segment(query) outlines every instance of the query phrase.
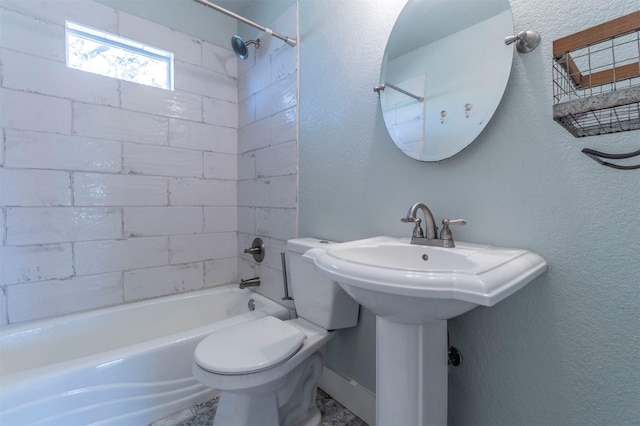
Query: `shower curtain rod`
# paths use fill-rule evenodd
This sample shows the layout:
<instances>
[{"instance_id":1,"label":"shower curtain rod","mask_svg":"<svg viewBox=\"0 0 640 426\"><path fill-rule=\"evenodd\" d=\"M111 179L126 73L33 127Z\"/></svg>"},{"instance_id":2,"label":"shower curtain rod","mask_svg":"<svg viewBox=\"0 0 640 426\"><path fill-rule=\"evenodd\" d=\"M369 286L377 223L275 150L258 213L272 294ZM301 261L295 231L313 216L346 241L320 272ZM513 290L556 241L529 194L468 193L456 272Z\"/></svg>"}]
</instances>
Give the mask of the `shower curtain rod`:
<instances>
[{"instance_id":1,"label":"shower curtain rod","mask_svg":"<svg viewBox=\"0 0 640 426\"><path fill-rule=\"evenodd\" d=\"M266 27L260 25L231 11L230 11L219 6L206 0L193 0L201 4L209 7L229 16L246 24L256 28L281 40L291 46L296 46L297 42L296 38L291 38L287 36L280 34Z\"/></svg>"}]
</instances>

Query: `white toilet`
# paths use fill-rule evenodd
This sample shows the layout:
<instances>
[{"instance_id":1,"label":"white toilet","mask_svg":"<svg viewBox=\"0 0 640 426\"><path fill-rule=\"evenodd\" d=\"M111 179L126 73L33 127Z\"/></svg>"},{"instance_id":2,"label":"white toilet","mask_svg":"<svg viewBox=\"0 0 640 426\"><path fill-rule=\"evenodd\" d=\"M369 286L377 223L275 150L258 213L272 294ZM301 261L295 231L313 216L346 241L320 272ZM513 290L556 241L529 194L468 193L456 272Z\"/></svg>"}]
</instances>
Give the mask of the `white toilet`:
<instances>
[{"instance_id":1,"label":"white toilet","mask_svg":"<svg viewBox=\"0 0 640 426\"><path fill-rule=\"evenodd\" d=\"M285 321L269 316L226 328L210 334L194 350L193 375L201 384L222 391L213 426L264 426L321 425L320 413L315 404L316 387L321 375L323 366L322 350L337 329L352 327L357 324L359 305L339 287L337 283L323 277L316 272L312 261L303 257L303 253L313 248L326 246L329 242L311 238L289 239L287 245L291 282L298 318Z\"/></svg>"}]
</instances>

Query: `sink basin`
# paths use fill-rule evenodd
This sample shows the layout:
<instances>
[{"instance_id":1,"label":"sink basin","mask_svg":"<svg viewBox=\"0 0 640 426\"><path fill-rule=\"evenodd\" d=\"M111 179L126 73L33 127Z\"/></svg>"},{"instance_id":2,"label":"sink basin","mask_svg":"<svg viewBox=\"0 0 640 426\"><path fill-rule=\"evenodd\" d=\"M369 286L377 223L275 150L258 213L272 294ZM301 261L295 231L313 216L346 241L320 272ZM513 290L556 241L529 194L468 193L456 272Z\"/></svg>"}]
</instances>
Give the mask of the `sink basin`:
<instances>
[{"instance_id":1,"label":"sink basin","mask_svg":"<svg viewBox=\"0 0 640 426\"><path fill-rule=\"evenodd\" d=\"M379 316L401 323L421 324L432 320L453 318L470 310L479 305L492 306L515 292L546 270L546 262L538 255L526 250L501 248L485 245L457 242L455 248L448 248L414 245L407 239L387 237L376 237L311 250L304 255L313 261L318 269L336 281L357 301Z\"/></svg>"},{"instance_id":2,"label":"sink basin","mask_svg":"<svg viewBox=\"0 0 640 426\"><path fill-rule=\"evenodd\" d=\"M448 346L447 320L464 313L479 305L492 306L515 292L546 270L546 261L531 251L457 242L455 248L447 248L412 245L409 240L387 237L376 237L309 250L304 255L322 273L334 280L358 302L376 314L376 422L380 425L400 424L422 426L447 424L447 352Z\"/></svg>"}]
</instances>

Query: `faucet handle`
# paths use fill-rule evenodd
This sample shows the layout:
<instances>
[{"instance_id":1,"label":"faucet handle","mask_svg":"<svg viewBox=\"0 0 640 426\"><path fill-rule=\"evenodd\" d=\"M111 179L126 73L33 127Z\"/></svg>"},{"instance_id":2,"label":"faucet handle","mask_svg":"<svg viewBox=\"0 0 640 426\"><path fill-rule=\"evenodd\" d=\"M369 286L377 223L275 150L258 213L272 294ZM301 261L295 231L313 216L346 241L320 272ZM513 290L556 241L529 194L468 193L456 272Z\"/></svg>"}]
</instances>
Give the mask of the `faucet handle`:
<instances>
[{"instance_id":1,"label":"faucet handle","mask_svg":"<svg viewBox=\"0 0 640 426\"><path fill-rule=\"evenodd\" d=\"M440 239L443 240L443 246L451 248L456 246L453 239L452 233L448 225L465 225L467 222L463 219L442 219L443 228L440 234Z\"/></svg>"},{"instance_id":2,"label":"faucet handle","mask_svg":"<svg viewBox=\"0 0 640 426\"><path fill-rule=\"evenodd\" d=\"M409 215L405 217L400 219L402 223L411 223L420 222L420 219L416 218L417 217L409 216Z\"/></svg>"},{"instance_id":3,"label":"faucet handle","mask_svg":"<svg viewBox=\"0 0 640 426\"><path fill-rule=\"evenodd\" d=\"M467 223L466 220L462 219L444 219L443 218L442 223L446 229L448 226L449 225L464 225ZM444 227L443 230L444 232Z\"/></svg>"},{"instance_id":4,"label":"faucet handle","mask_svg":"<svg viewBox=\"0 0 640 426\"><path fill-rule=\"evenodd\" d=\"M424 234L423 230L421 226L421 219L417 218L414 216L409 215L405 217L400 219L402 223L414 223L415 225L412 234L412 238L423 238Z\"/></svg>"}]
</instances>

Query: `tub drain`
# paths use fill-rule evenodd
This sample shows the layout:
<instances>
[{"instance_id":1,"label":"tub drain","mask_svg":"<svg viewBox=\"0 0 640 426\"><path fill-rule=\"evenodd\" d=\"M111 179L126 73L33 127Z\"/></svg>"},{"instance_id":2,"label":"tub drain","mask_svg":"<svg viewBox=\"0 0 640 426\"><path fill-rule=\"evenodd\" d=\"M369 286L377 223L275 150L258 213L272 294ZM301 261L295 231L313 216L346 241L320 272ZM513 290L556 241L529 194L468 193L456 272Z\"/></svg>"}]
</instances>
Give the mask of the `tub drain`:
<instances>
[{"instance_id":1,"label":"tub drain","mask_svg":"<svg viewBox=\"0 0 640 426\"><path fill-rule=\"evenodd\" d=\"M254 299L249 299L248 303L248 307L249 311L254 311L255 309L255 303Z\"/></svg>"}]
</instances>

